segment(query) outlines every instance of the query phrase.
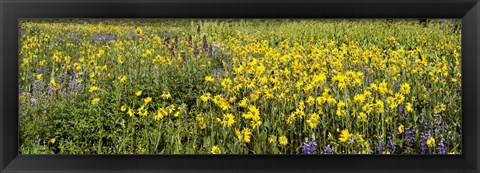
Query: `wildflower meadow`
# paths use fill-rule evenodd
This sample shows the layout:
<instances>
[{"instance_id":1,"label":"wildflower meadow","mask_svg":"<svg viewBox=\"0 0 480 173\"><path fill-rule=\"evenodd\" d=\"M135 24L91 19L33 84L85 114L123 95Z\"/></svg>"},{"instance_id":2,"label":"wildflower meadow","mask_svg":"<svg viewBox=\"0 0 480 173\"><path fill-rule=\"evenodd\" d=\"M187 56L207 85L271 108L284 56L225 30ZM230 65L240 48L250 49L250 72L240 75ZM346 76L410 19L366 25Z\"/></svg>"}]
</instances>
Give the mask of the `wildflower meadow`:
<instances>
[{"instance_id":1,"label":"wildflower meadow","mask_svg":"<svg viewBox=\"0 0 480 173\"><path fill-rule=\"evenodd\" d=\"M461 21L452 19L410 20L387 19L126 19L23 19L19 21L19 150L21 154L462 154L461 63Z\"/></svg>"}]
</instances>

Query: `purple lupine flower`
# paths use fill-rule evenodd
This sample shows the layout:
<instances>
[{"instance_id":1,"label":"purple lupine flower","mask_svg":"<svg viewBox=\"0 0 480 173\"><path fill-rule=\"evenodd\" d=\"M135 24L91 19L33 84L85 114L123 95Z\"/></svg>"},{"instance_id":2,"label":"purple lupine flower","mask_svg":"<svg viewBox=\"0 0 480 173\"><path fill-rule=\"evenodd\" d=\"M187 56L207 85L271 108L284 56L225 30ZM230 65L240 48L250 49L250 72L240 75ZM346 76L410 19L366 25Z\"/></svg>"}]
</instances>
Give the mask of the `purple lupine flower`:
<instances>
[{"instance_id":1,"label":"purple lupine flower","mask_svg":"<svg viewBox=\"0 0 480 173\"><path fill-rule=\"evenodd\" d=\"M398 106L399 112L401 115L404 115L404 106L405 105L401 104Z\"/></svg>"},{"instance_id":2,"label":"purple lupine flower","mask_svg":"<svg viewBox=\"0 0 480 173\"><path fill-rule=\"evenodd\" d=\"M175 36L174 40L173 49L176 49L178 46L178 36Z\"/></svg>"},{"instance_id":3,"label":"purple lupine flower","mask_svg":"<svg viewBox=\"0 0 480 173\"><path fill-rule=\"evenodd\" d=\"M430 125L429 127L428 118L424 118L424 120L419 120L419 131L421 132L430 133L430 131L432 128Z\"/></svg>"},{"instance_id":4,"label":"purple lupine flower","mask_svg":"<svg viewBox=\"0 0 480 173\"><path fill-rule=\"evenodd\" d=\"M175 45L172 45L169 49L171 55L174 56L175 56L175 50L174 52Z\"/></svg>"},{"instance_id":5,"label":"purple lupine flower","mask_svg":"<svg viewBox=\"0 0 480 173\"><path fill-rule=\"evenodd\" d=\"M384 150L384 142L383 144L382 140L379 140L379 142L376 148L377 154L382 154Z\"/></svg>"},{"instance_id":6,"label":"purple lupine flower","mask_svg":"<svg viewBox=\"0 0 480 173\"><path fill-rule=\"evenodd\" d=\"M43 89L44 89L45 85L43 81L36 81L34 86L33 87L33 94L40 94Z\"/></svg>"},{"instance_id":7,"label":"purple lupine flower","mask_svg":"<svg viewBox=\"0 0 480 173\"><path fill-rule=\"evenodd\" d=\"M170 44L170 37L166 37L163 43L166 45L164 46L169 46Z\"/></svg>"},{"instance_id":8,"label":"purple lupine flower","mask_svg":"<svg viewBox=\"0 0 480 173\"><path fill-rule=\"evenodd\" d=\"M424 132L426 128L423 122L423 120L420 120L418 121L419 125L419 130L420 132Z\"/></svg>"},{"instance_id":9,"label":"purple lupine flower","mask_svg":"<svg viewBox=\"0 0 480 173\"><path fill-rule=\"evenodd\" d=\"M302 154L315 154L316 149L317 145L317 142L314 140L310 141L306 141L308 142L303 143L302 148Z\"/></svg>"},{"instance_id":10,"label":"purple lupine flower","mask_svg":"<svg viewBox=\"0 0 480 173\"><path fill-rule=\"evenodd\" d=\"M52 91L53 93L54 89L51 83L48 83L48 88L51 93Z\"/></svg>"},{"instance_id":11,"label":"purple lupine flower","mask_svg":"<svg viewBox=\"0 0 480 173\"><path fill-rule=\"evenodd\" d=\"M117 36L113 34L98 34L94 35L91 39L92 39L92 42L106 42L115 41L117 40Z\"/></svg>"},{"instance_id":12,"label":"purple lupine flower","mask_svg":"<svg viewBox=\"0 0 480 173\"><path fill-rule=\"evenodd\" d=\"M445 118L442 123L442 129L445 130L447 129L447 121Z\"/></svg>"},{"instance_id":13,"label":"purple lupine flower","mask_svg":"<svg viewBox=\"0 0 480 173\"><path fill-rule=\"evenodd\" d=\"M437 130L441 130L441 118L439 114L434 114L434 129Z\"/></svg>"},{"instance_id":14,"label":"purple lupine flower","mask_svg":"<svg viewBox=\"0 0 480 173\"><path fill-rule=\"evenodd\" d=\"M186 63L187 58L186 60L187 56L186 58L186 53L185 52L181 52L180 56L181 56L183 64L185 61Z\"/></svg>"},{"instance_id":15,"label":"purple lupine flower","mask_svg":"<svg viewBox=\"0 0 480 173\"><path fill-rule=\"evenodd\" d=\"M453 140L454 136L453 133L450 133L449 138L450 136L450 140Z\"/></svg>"},{"instance_id":16,"label":"purple lupine flower","mask_svg":"<svg viewBox=\"0 0 480 173\"><path fill-rule=\"evenodd\" d=\"M193 54L195 57L199 54L199 50L197 45L195 41Z\"/></svg>"},{"instance_id":17,"label":"purple lupine flower","mask_svg":"<svg viewBox=\"0 0 480 173\"><path fill-rule=\"evenodd\" d=\"M422 135L421 137L420 144L421 154L430 154L431 152L429 148L428 149L427 140L432 136L429 134L425 134L427 135Z\"/></svg>"},{"instance_id":18,"label":"purple lupine flower","mask_svg":"<svg viewBox=\"0 0 480 173\"><path fill-rule=\"evenodd\" d=\"M76 90L81 91L82 87L83 88L81 83L79 83L73 78L72 78L69 83L69 87Z\"/></svg>"},{"instance_id":19,"label":"purple lupine flower","mask_svg":"<svg viewBox=\"0 0 480 173\"><path fill-rule=\"evenodd\" d=\"M218 68L220 69L216 69L214 72L213 77L216 79L214 80L219 80L219 79L224 73L224 69L222 68Z\"/></svg>"},{"instance_id":20,"label":"purple lupine flower","mask_svg":"<svg viewBox=\"0 0 480 173\"><path fill-rule=\"evenodd\" d=\"M437 146L438 154L446 154L446 150L447 150L443 140L439 142Z\"/></svg>"},{"instance_id":21,"label":"purple lupine flower","mask_svg":"<svg viewBox=\"0 0 480 173\"><path fill-rule=\"evenodd\" d=\"M415 136L413 127L407 127L409 128L405 128L404 136L405 142L407 146L412 147L415 141Z\"/></svg>"},{"instance_id":22,"label":"purple lupine flower","mask_svg":"<svg viewBox=\"0 0 480 173\"><path fill-rule=\"evenodd\" d=\"M63 42L70 41L77 42L77 43L82 41L79 40L81 40L79 36L77 34L69 33L70 34L66 34L59 37L55 38L55 41L60 43Z\"/></svg>"},{"instance_id":23,"label":"purple lupine flower","mask_svg":"<svg viewBox=\"0 0 480 173\"><path fill-rule=\"evenodd\" d=\"M388 136L387 138L387 142L386 142L387 144L386 149L387 149L389 150L391 154L395 154L394 153L396 149L396 142L394 142L391 138L391 136Z\"/></svg>"},{"instance_id":24,"label":"purple lupine flower","mask_svg":"<svg viewBox=\"0 0 480 173\"><path fill-rule=\"evenodd\" d=\"M207 51L208 47L206 35L204 35L203 38L203 50L206 51Z\"/></svg>"},{"instance_id":25,"label":"purple lupine flower","mask_svg":"<svg viewBox=\"0 0 480 173\"><path fill-rule=\"evenodd\" d=\"M332 154L333 152L330 146L331 145L327 145L327 146L324 150L324 154Z\"/></svg>"},{"instance_id":26,"label":"purple lupine flower","mask_svg":"<svg viewBox=\"0 0 480 173\"><path fill-rule=\"evenodd\" d=\"M213 52L213 47L211 42L210 41L210 45L208 49L208 55L211 59Z\"/></svg>"},{"instance_id":27,"label":"purple lupine flower","mask_svg":"<svg viewBox=\"0 0 480 173\"><path fill-rule=\"evenodd\" d=\"M192 37L193 36L189 35L187 40L189 48L191 45L192 47L193 42L192 44Z\"/></svg>"}]
</instances>

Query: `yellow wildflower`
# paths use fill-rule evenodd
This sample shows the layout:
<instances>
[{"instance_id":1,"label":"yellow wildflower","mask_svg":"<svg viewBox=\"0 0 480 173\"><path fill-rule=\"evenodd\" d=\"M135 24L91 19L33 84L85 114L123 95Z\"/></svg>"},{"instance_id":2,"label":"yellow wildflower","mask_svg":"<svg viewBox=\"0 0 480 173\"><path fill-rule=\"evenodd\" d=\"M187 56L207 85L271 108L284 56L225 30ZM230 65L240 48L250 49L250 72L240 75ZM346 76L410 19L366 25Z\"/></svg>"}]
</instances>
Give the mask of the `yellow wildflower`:
<instances>
[{"instance_id":1,"label":"yellow wildflower","mask_svg":"<svg viewBox=\"0 0 480 173\"><path fill-rule=\"evenodd\" d=\"M247 98L243 98L240 102L239 105L241 107L246 108L248 106L247 102Z\"/></svg>"},{"instance_id":2,"label":"yellow wildflower","mask_svg":"<svg viewBox=\"0 0 480 173\"><path fill-rule=\"evenodd\" d=\"M43 74L37 74L36 78L37 76L37 80L42 80L42 78Z\"/></svg>"},{"instance_id":3,"label":"yellow wildflower","mask_svg":"<svg viewBox=\"0 0 480 173\"><path fill-rule=\"evenodd\" d=\"M148 97L144 99L144 104L147 104L151 102L152 101L152 97Z\"/></svg>"},{"instance_id":4,"label":"yellow wildflower","mask_svg":"<svg viewBox=\"0 0 480 173\"><path fill-rule=\"evenodd\" d=\"M427 144L429 148L433 148L435 145L435 139L433 137L429 137L431 138L427 139Z\"/></svg>"},{"instance_id":5,"label":"yellow wildflower","mask_svg":"<svg viewBox=\"0 0 480 173\"><path fill-rule=\"evenodd\" d=\"M271 143L276 143L277 139L277 137L272 135L270 137L269 135L268 142Z\"/></svg>"},{"instance_id":6,"label":"yellow wildflower","mask_svg":"<svg viewBox=\"0 0 480 173\"><path fill-rule=\"evenodd\" d=\"M135 35L138 36L142 36L143 35L143 31L139 26L135 31Z\"/></svg>"},{"instance_id":7,"label":"yellow wildflower","mask_svg":"<svg viewBox=\"0 0 480 173\"><path fill-rule=\"evenodd\" d=\"M121 83L123 83L127 80L127 76L123 75L124 76L119 76L118 79Z\"/></svg>"},{"instance_id":8,"label":"yellow wildflower","mask_svg":"<svg viewBox=\"0 0 480 173\"><path fill-rule=\"evenodd\" d=\"M345 130L342 130L339 138L339 141L344 143L348 140L354 135L350 133L349 132L346 128Z\"/></svg>"},{"instance_id":9,"label":"yellow wildflower","mask_svg":"<svg viewBox=\"0 0 480 173\"><path fill-rule=\"evenodd\" d=\"M237 129L236 128L235 133L237 137L237 139L246 143L249 143L251 140L251 132L249 128L243 128L243 130L241 131Z\"/></svg>"},{"instance_id":10,"label":"yellow wildflower","mask_svg":"<svg viewBox=\"0 0 480 173\"><path fill-rule=\"evenodd\" d=\"M162 95L160 96L165 100L170 99L172 97L169 91L163 91Z\"/></svg>"},{"instance_id":11,"label":"yellow wildflower","mask_svg":"<svg viewBox=\"0 0 480 173\"><path fill-rule=\"evenodd\" d=\"M229 113L223 115L223 119L217 118L217 122L219 122L222 126L226 126L231 127L235 122L234 118L235 118L233 114Z\"/></svg>"},{"instance_id":12,"label":"yellow wildflower","mask_svg":"<svg viewBox=\"0 0 480 173\"><path fill-rule=\"evenodd\" d=\"M215 79L211 76L205 76L205 81L212 83L214 83Z\"/></svg>"},{"instance_id":13,"label":"yellow wildflower","mask_svg":"<svg viewBox=\"0 0 480 173\"><path fill-rule=\"evenodd\" d=\"M306 121L310 127L311 128L313 129L316 128L319 118L319 115L316 113L312 113L314 114L311 114L309 119L307 120Z\"/></svg>"},{"instance_id":14,"label":"yellow wildflower","mask_svg":"<svg viewBox=\"0 0 480 173\"><path fill-rule=\"evenodd\" d=\"M279 140L279 144L284 146L288 144L288 140L286 136L280 136L278 140Z\"/></svg>"},{"instance_id":15,"label":"yellow wildflower","mask_svg":"<svg viewBox=\"0 0 480 173\"><path fill-rule=\"evenodd\" d=\"M97 105L100 100L100 98L96 98L92 99L91 105L92 104L93 105Z\"/></svg>"},{"instance_id":16,"label":"yellow wildflower","mask_svg":"<svg viewBox=\"0 0 480 173\"><path fill-rule=\"evenodd\" d=\"M404 127L401 123L398 128L399 135L400 133L401 135L404 131Z\"/></svg>"},{"instance_id":17,"label":"yellow wildflower","mask_svg":"<svg viewBox=\"0 0 480 173\"><path fill-rule=\"evenodd\" d=\"M401 93L405 94L405 95L410 93L410 85L407 83L405 83L401 85L400 90Z\"/></svg>"},{"instance_id":18,"label":"yellow wildflower","mask_svg":"<svg viewBox=\"0 0 480 173\"><path fill-rule=\"evenodd\" d=\"M142 90L140 90L135 93L135 94L137 97L142 95Z\"/></svg>"},{"instance_id":19,"label":"yellow wildflower","mask_svg":"<svg viewBox=\"0 0 480 173\"><path fill-rule=\"evenodd\" d=\"M204 95L200 96L200 99L204 102L208 102L206 101L210 100L211 94L209 93L205 93L207 94L202 94Z\"/></svg>"},{"instance_id":20,"label":"yellow wildflower","mask_svg":"<svg viewBox=\"0 0 480 173\"><path fill-rule=\"evenodd\" d=\"M221 154L221 150L218 146L214 145L213 145L211 150L211 154Z\"/></svg>"},{"instance_id":21,"label":"yellow wildflower","mask_svg":"<svg viewBox=\"0 0 480 173\"><path fill-rule=\"evenodd\" d=\"M162 119L167 116L168 116L168 112L164 109L166 108L161 107L163 108L160 108L157 110L157 114L154 116L154 120L157 121Z\"/></svg>"}]
</instances>

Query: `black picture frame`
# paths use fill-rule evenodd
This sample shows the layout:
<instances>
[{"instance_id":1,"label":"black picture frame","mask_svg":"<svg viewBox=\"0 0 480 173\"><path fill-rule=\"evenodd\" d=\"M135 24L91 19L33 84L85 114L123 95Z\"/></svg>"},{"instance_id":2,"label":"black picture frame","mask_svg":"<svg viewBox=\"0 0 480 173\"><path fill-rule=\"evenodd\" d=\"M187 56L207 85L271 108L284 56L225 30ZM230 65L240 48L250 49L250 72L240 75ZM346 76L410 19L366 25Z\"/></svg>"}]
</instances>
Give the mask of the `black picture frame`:
<instances>
[{"instance_id":1,"label":"black picture frame","mask_svg":"<svg viewBox=\"0 0 480 173\"><path fill-rule=\"evenodd\" d=\"M480 164L480 140L479 136L480 124L480 60L480 4L478 0L296 0L138 0L37 0L0 0L1 36L0 83L0 172L460 172L479 172ZM461 155L308 155L108 155L18 155L18 22L19 18L462 18L462 96L463 150Z\"/></svg>"}]
</instances>

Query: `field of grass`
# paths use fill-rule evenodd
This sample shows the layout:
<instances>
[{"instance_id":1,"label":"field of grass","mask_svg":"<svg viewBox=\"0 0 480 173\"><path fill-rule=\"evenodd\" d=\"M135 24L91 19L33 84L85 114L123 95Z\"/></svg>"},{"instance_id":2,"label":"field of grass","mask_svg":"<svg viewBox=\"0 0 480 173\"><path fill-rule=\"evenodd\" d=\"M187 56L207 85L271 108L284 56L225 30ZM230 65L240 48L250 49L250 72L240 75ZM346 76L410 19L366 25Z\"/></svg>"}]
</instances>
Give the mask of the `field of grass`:
<instances>
[{"instance_id":1,"label":"field of grass","mask_svg":"<svg viewBox=\"0 0 480 173\"><path fill-rule=\"evenodd\" d=\"M20 154L462 154L461 123L461 29L459 20L431 20L424 24L416 20L305 20L170 19L52 20L37 19L19 21L19 102Z\"/></svg>"}]
</instances>

